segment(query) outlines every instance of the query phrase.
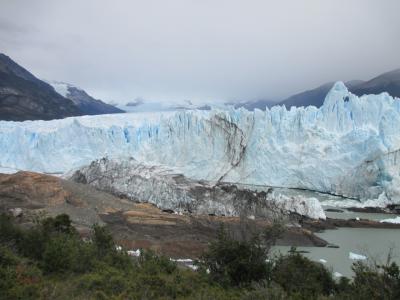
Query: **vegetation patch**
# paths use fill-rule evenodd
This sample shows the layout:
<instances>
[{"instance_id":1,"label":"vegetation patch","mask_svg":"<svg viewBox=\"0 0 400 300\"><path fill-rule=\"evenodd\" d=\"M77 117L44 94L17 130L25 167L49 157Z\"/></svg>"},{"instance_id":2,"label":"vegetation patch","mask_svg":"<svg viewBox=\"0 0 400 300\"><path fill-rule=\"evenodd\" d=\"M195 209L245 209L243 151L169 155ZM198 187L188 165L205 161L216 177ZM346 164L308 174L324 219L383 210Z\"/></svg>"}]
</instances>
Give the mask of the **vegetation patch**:
<instances>
[{"instance_id":1,"label":"vegetation patch","mask_svg":"<svg viewBox=\"0 0 400 300\"><path fill-rule=\"evenodd\" d=\"M358 262L353 265L355 277L351 279L343 277L338 281L334 280L330 271L321 264L310 260L294 250L289 254L271 258L269 251L270 247L281 233L282 227L278 224L261 233L253 233L247 238L235 239L221 226L218 235L198 262L196 271L180 266L168 258L149 251L143 251L139 257L130 257L124 249L117 248L111 235L106 227L93 226L90 238L82 240L72 225L69 217L65 214L52 218L44 218L29 228L18 225L12 217L0 214L0 299L368 299L400 299L400 271L396 264L389 261L385 266L369 265Z\"/></svg>"}]
</instances>

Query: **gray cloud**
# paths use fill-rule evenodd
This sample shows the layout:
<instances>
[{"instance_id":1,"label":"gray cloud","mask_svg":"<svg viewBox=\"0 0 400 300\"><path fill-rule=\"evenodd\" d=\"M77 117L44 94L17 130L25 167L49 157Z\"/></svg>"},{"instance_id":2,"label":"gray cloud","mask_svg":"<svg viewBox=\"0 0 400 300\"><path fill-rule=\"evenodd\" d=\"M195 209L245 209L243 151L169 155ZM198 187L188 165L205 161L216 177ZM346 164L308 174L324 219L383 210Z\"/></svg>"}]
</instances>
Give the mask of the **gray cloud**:
<instances>
[{"instance_id":1,"label":"gray cloud","mask_svg":"<svg viewBox=\"0 0 400 300\"><path fill-rule=\"evenodd\" d=\"M175 100L190 99L197 101L267 98L279 98L332 80L367 79L386 71L400 67L400 19L397 15L400 10L400 2L396 0L336 0L268 1L178 0L114 1L0 0L0 49L41 78L65 81L81 86L99 98L124 102L135 98Z\"/></svg>"}]
</instances>

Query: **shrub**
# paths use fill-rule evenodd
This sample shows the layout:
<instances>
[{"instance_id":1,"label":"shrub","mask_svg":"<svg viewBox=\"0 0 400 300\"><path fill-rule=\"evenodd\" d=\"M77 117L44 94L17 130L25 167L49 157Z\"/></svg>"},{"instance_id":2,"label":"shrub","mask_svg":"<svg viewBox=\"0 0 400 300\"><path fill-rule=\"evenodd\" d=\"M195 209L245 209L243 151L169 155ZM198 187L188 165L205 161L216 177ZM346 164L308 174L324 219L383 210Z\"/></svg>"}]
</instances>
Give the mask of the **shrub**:
<instances>
[{"instance_id":1,"label":"shrub","mask_svg":"<svg viewBox=\"0 0 400 300\"><path fill-rule=\"evenodd\" d=\"M303 256L299 253L295 251L291 251L291 253L285 256L280 256L276 261L272 273L272 280L282 286L289 295L295 295L300 299L315 299L319 295L330 295L335 291L336 285L331 273L320 263L314 262Z\"/></svg>"},{"instance_id":2,"label":"shrub","mask_svg":"<svg viewBox=\"0 0 400 300\"><path fill-rule=\"evenodd\" d=\"M38 283L41 279L41 272L37 267L24 261L19 257L12 253L9 249L0 246L0 299L37 299L39 296L39 288Z\"/></svg>"},{"instance_id":3,"label":"shrub","mask_svg":"<svg viewBox=\"0 0 400 300\"><path fill-rule=\"evenodd\" d=\"M58 215L54 218L50 217L43 220L42 222L42 226L44 233L49 234L56 232L58 233L71 234L75 234L77 233L75 229L72 225L72 223L68 215L64 214L59 214L61 215Z\"/></svg>"},{"instance_id":4,"label":"shrub","mask_svg":"<svg viewBox=\"0 0 400 300\"><path fill-rule=\"evenodd\" d=\"M376 264L368 265L362 262L357 262L353 264L352 268L355 274L353 282L349 284L349 287L340 289L340 297L348 299L387 299L389 300L400 299L400 271L398 266L395 262L390 262L386 265L378 265Z\"/></svg>"},{"instance_id":5,"label":"shrub","mask_svg":"<svg viewBox=\"0 0 400 300\"><path fill-rule=\"evenodd\" d=\"M139 265L142 269L144 272L153 274L162 273L170 274L176 271L177 267L176 263L172 261L168 258L164 256L158 255L156 255L153 251L149 250L146 250L141 252L141 256L139 258Z\"/></svg>"},{"instance_id":6,"label":"shrub","mask_svg":"<svg viewBox=\"0 0 400 300\"><path fill-rule=\"evenodd\" d=\"M102 227L96 224L93 227L93 243L95 246L97 250L98 255L103 256L110 253L110 252L114 252L116 251L115 246L113 239L111 235L106 228L107 227Z\"/></svg>"},{"instance_id":7,"label":"shrub","mask_svg":"<svg viewBox=\"0 0 400 300\"><path fill-rule=\"evenodd\" d=\"M13 245L21 238L21 234L22 234L21 230L14 225L12 221L11 217L4 214L0 214L0 243L4 244Z\"/></svg>"},{"instance_id":8,"label":"shrub","mask_svg":"<svg viewBox=\"0 0 400 300\"><path fill-rule=\"evenodd\" d=\"M55 272L66 272L72 269L72 262L74 255L75 250L73 246L73 242L69 239L63 236L58 236L51 239L46 243L45 248L43 255L43 268L46 272L50 273Z\"/></svg>"},{"instance_id":9,"label":"shrub","mask_svg":"<svg viewBox=\"0 0 400 300\"><path fill-rule=\"evenodd\" d=\"M34 227L33 229L25 231L22 236L18 243L18 248L20 253L24 256L37 260L41 260L44 252L45 248L46 239L42 231Z\"/></svg>"},{"instance_id":10,"label":"shrub","mask_svg":"<svg viewBox=\"0 0 400 300\"><path fill-rule=\"evenodd\" d=\"M230 238L225 230L221 225L218 233L217 240L211 243L207 251L202 258L202 266L210 271L210 275L212 279L225 286L230 285L235 286L246 285L254 281L258 281L267 278L268 273L267 254L261 243L259 236L255 236L248 241L238 241Z\"/></svg>"},{"instance_id":11,"label":"shrub","mask_svg":"<svg viewBox=\"0 0 400 300\"><path fill-rule=\"evenodd\" d=\"M56 239L61 235L77 235L76 231L72 225L70 219L68 215L63 214L55 217L56 218L49 217L42 220L38 225L33 228L29 230L25 230L19 237L17 241L18 248L24 256L39 260L42 260L44 254L46 250L47 244L53 237L53 235ZM57 242L61 242L60 240Z\"/></svg>"},{"instance_id":12,"label":"shrub","mask_svg":"<svg viewBox=\"0 0 400 300\"><path fill-rule=\"evenodd\" d=\"M241 299L242 300L284 300L288 299L288 295L285 292L279 285L275 284L271 284L268 282L263 282L254 284L253 285L249 291L245 292L245 293Z\"/></svg>"},{"instance_id":13,"label":"shrub","mask_svg":"<svg viewBox=\"0 0 400 300\"><path fill-rule=\"evenodd\" d=\"M109 266L103 266L102 270L97 270L96 272L88 273L79 278L78 288L84 292L88 291L97 292L95 293L102 292L108 296L115 295L119 295L125 291L129 289L129 278L122 271Z\"/></svg>"}]
</instances>

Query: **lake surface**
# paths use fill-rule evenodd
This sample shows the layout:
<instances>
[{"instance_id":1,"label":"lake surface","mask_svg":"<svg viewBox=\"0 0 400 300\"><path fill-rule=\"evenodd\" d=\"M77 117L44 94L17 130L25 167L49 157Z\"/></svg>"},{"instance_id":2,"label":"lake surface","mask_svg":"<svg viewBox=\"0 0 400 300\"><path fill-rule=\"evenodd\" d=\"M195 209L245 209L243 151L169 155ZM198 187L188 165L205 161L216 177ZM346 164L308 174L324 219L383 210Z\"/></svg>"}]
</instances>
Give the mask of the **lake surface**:
<instances>
[{"instance_id":1,"label":"lake surface","mask_svg":"<svg viewBox=\"0 0 400 300\"><path fill-rule=\"evenodd\" d=\"M304 255L315 261L322 259L328 261L324 264L334 272L338 272L348 277L352 276L351 264L355 261L349 259L349 252L365 255L370 259L374 259L380 262L385 262L390 249L393 249L394 261L400 264L400 229L384 229L362 228L340 228L336 230L326 230L325 232L315 234L331 243L339 246L341 248L311 247L298 247L297 250L310 251ZM275 246L274 251L286 254L291 247L279 246Z\"/></svg>"},{"instance_id":2,"label":"lake surface","mask_svg":"<svg viewBox=\"0 0 400 300\"><path fill-rule=\"evenodd\" d=\"M339 248L315 247L298 247L297 250L302 251L308 251L304 255L315 261L325 260L324 265L328 267L333 272L337 272L350 278L353 274L351 267L355 260L349 259L349 253L351 252L368 257L367 262L373 260L381 264L385 262L389 251L393 252L393 260L400 265L400 229L349 228L339 228L335 230L327 230L321 233L316 233L316 235L332 244L339 246ZM354 219L358 218L378 221L390 218L396 218L395 214L372 213L356 212L349 211L342 207L360 206L361 202L356 200L328 194L321 193L313 191L273 187L274 193L293 197L300 196L317 198L321 203L325 211L326 216L330 218L345 219ZM260 191L268 191L272 187L251 185L239 184L240 187ZM272 251L286 254L291 248L287 246L275 246ZM327 212L326 208L339 208L344 212Z\"/></svg>"}]
</instances>

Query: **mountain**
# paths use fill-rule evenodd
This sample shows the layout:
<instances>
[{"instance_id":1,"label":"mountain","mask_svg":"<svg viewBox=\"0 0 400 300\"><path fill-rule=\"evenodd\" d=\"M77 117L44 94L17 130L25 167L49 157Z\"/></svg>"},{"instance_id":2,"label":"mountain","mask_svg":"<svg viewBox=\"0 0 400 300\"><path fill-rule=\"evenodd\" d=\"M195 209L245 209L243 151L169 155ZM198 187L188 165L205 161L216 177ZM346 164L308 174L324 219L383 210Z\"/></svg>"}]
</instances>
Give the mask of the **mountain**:
<instances>
[{"instance_id":1,"label":"mountain","mask_svg":"<svg viewBox=\"0 0 400 300\"><path fill-rule=\"evenodd\" d=\"M385 92L389 93L393 97L400 97L400 68L380 75L368 81L355 80L349 81L345 83L349 91L359 96L371 94L379 94ZM334 82L329 82L314 89L303 92L292 96L280 102L279 105L284 105L288 108L295 106L299 107L313 105L317 107L321 107L327 94L334 84Z\"/></svg>"},{"instance_id":2,"label":"mountain","mask_svg":"<svg viewBox=\"0 0 400 300\"><path fill-rule=\"evenodd\" d=\"M256 110L252 112L242 109L200 111L196 110L169 112L99 116L84 116L46 122L16 123L0 123L0 166L17 169L54 173L63 172L89 164L94 160L105 157L114 158L134 157L137 162L163 165L191 179L212 181L217 183L230 182L243 184L306 189L363 200L379 199L380 203L387 201L400 201L400 159L400 100L393 98L386 93L359 97L349 92L343 83L339 82L333 86L320 109L313 106L287 109L282 106L275 106L265 111Z\"/></svg>"},{"instance_id":3,"label":"mountain","mask_svg":"<svg viewBox=\"0 0 400 300\"><path fill-rule=\"evenodd\" d=\"M52 81L48 83L61 95L66 98L71 100L78 108L83 114L88 115L108 114L117 113L124 113L125 111L118 108L112 105L104 103L100 100L95 99L89 95L83 90L73 85L62 82Z\"/></svg>"},{"instance_id":4,"label":"mountain","mask_svg":"<svg viewBox=\"0 0 400 300\"><path fill-rule=\"evenodd\" d=\"M46 120L62 118L72 116L82 115L82 112L76 107L72 101L61 96L48 84L38 79L28 71L17 64L7 56L0 53L0 120L14 121L33 120L41 119Z\"/></svg>"},{"instance_id":5,"label":"mountain","mask_svg":"<svg viewBox=\"0 0 400 300\"><path fill-rule=\"evenodd\" d=\"M124 111L113 106L91 97L83 90L68 84L57 82L49 84L39 79L15 62L9 57L0 53L0 120L13 121L36 120L45 120L58 119L72 116L102 114L120 113Z\"/></svg>"},{"instance_id":6,"label":"mountain","mask_svg":"<svg viewBox=\"0 0 400 300\"><path fill-rule=\"evenodd\" d=\"M251 111L257 108L263 110L267 107L270 108L275 105L285 105L288 110L293 106L299 107L304 106L304 107L312 105L317 107L321 107L327 94L333 86L335 82L328 82L316 88L305 91L291 96L281 101L267 100L232 102L224 103L227 105L232 105L236 108L242 107ZM371 94L379 94L383 92L387 92L394 97L400 97L400 68L380 75L368 81L356 80L347 81L345 84L349 91L359 96Z\"/></svg>"},{"instance_id":7,"label":"mountain","mask_svg":"<svg viewBox=\"0 0 400 300\"><path fill-rule=\"evenodd\" d=\"M388 92L391 96L400 98L400 68L392 71L382 74L366 82L350 87L350 91L355 94L360 96L366 94L378 94L384 92Z\"/></svg>"}]
</instances>

